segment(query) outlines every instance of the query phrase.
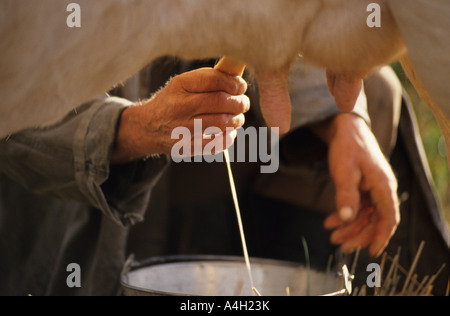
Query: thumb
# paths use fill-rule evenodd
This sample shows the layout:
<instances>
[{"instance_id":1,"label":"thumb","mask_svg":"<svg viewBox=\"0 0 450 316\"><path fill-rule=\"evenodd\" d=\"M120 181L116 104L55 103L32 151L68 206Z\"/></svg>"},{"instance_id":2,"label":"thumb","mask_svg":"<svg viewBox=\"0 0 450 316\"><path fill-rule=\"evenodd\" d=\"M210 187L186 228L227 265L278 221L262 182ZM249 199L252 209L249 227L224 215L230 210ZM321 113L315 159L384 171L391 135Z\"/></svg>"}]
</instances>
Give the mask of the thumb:
<instances>
[{"instance_id":1,"label":"thumb","mask_svg":"<svg viewBox=\"0 0 450 316\"><path fill-rule=\"evenodd\" d=\"M334 180L336 189L336 203L337 211L339 218L342 222L348 222L354 220L357 216L359 209L361 198L359 188L361 180L361 173L357 171L353 170L350 174L347 172L341 172L334 176Z\"/></svg>"}]
</instances>

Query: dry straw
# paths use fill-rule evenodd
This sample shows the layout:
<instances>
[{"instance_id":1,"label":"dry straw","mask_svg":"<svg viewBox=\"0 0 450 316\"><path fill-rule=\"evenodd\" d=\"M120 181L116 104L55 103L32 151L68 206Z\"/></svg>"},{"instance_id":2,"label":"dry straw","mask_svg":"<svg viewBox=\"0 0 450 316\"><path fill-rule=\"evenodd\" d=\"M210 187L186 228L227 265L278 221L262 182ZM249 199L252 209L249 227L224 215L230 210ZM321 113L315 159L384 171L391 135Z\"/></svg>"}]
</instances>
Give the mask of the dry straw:
<instances>
[{"instance_id":1,"label":"dry straw","mask_svg":"<svg viewBox=\"0 0 450 316\"><path fill-rule=\"evenodd\" d=\"M399 264L400 252L400 247L398 250L396 255L392 257L385 253L382 256L380 267L380 274L382 278L381 287L373 289L373 295L378 296L432 296L433 284L445 267L444 263L434 275L425 275L421 281L415 271L426 243L422 241L409 270L407 270ZM368 289L364 284L360 289L356 288L353 292L353 296L368 296ZM354 273L356 266L356 261L360 250L358 250L353 264L352 273ZM405 280L402 286L401 283L403 279ZM387 267L390 262L390 268ZM386 271L386 274L384 278L383 277Z\"/></svg>"}]
</instances>

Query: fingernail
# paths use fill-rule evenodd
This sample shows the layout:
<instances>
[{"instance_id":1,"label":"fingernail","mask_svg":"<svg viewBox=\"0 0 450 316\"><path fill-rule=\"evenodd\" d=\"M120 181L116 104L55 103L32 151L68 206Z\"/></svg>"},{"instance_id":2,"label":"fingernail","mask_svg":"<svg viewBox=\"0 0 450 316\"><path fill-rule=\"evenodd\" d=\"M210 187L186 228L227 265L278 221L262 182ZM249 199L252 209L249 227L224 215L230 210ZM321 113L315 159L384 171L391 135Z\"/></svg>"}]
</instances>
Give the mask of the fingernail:
<instances>
[{"instance_id":1,"label":"fingernail","mask_svg":"<svg viewBox=\"0 0 450 316\"><path fill-rule=\"evenodd\" d=\"M341 220L345 222L350 221L353 217L353 210L351 207L345 206L347 207L342 207L339 211L339 216Z\"/></svg>"}]
</instances>

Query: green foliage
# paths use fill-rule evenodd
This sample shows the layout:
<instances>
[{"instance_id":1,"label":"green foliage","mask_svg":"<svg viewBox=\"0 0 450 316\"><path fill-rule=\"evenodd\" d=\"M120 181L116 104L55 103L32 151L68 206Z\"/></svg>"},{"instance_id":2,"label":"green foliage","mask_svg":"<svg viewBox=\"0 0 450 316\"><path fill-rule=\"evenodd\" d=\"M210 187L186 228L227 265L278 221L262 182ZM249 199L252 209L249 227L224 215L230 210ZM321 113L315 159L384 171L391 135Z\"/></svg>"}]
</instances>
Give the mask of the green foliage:
<instances>
[{"instance_id":1,"label":"green foliage","mask_svg":"<svg viewBox=\"0 0 450 316\"><path fill-rule=\"evenodd\" d=\"M410 98L416 114L420 132L431 171L436 190L441 201L445 219L450 226L450 171L448 167L446 147L445 142L436 120L431 111L425 103L419 96L410 82L406 77L400 64L397 63L393 65L394 72L396 72Z\"/></svg>"}]
</instances>

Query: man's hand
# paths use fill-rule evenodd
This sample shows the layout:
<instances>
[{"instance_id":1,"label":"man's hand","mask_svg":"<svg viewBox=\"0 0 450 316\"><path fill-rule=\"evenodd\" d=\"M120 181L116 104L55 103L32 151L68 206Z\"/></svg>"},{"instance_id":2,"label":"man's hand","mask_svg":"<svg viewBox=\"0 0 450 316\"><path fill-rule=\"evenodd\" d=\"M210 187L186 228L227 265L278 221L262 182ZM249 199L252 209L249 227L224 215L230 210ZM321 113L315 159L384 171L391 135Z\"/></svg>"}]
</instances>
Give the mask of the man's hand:
<instances>
[{"instance_id":1,"label":"man's hand","mask_svg":"<svg viewBox=\"0 0 450 316\"><path fill-rule=\"evenodd\" d=\"M336 187L336 200L337 212L329 216L324 223L326 229L335 229L331 237L331 243L340 244L343 252L349 253L354 251L359 247L364 248L369 246L371 256L376 257L382 254L400 221L399 204L397 193L397 181L388 162L383 155L373 134L363 119L352 113L338 115L330 121L314 128L316 132L329 143L329 163L330 171Z\"/></svg>"},{"instance_id":2,"label":"man's hand","mask_svg":"<svg viewBox=\"0 0 450 316\"><path fill-rule=\"evenodd\" d=\"M244 94L247 88L246 82L240 76L231 76L211 68L202 68L176 76L161 90L149 100L125 110L122 115L119 126L116 144L111 160L112 164L127 162L153 154L170 154L173 146L178 140L171 139L172 131L178 127L186 127L190 130L192 138L192 144L194 144L194 137L200 137L203 147L213 139L194 134L194 119L201 119L203 131L209 127L217 127L223 132L224 146L230 147L236 136L236 129L242 127L245 121L244 113L250 109L250 101Z\"/></svg>"}]
</instances>

